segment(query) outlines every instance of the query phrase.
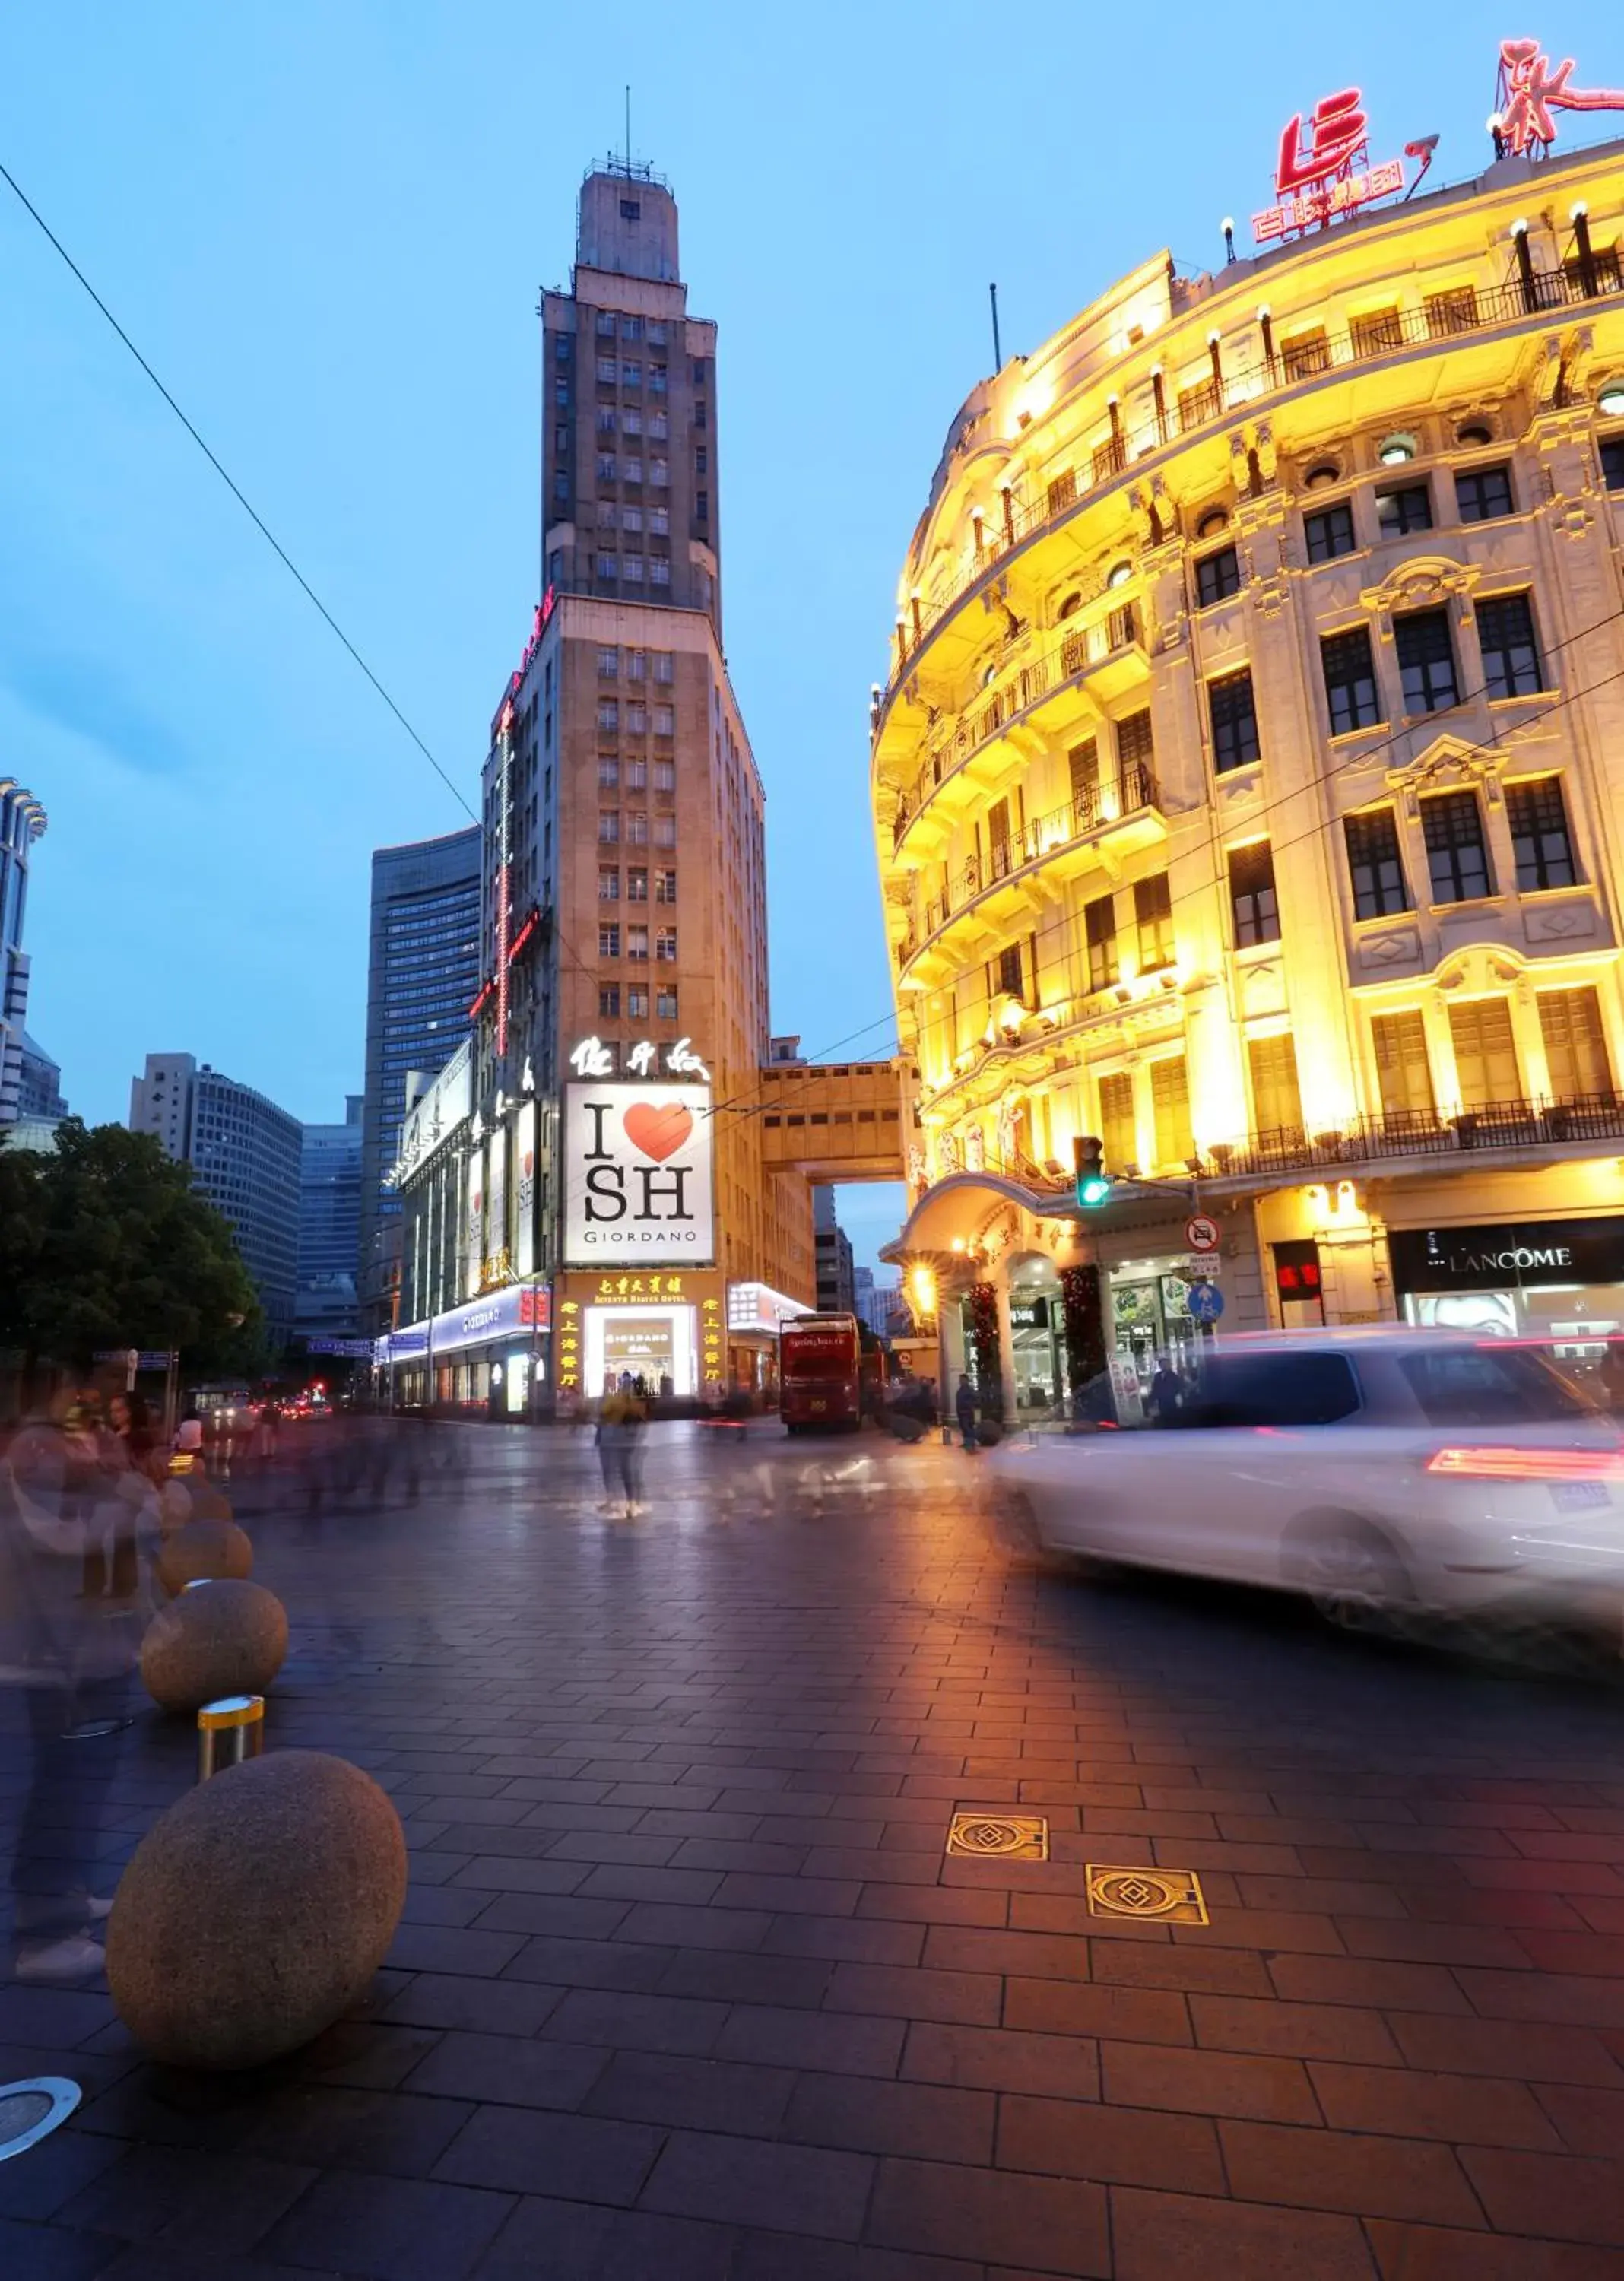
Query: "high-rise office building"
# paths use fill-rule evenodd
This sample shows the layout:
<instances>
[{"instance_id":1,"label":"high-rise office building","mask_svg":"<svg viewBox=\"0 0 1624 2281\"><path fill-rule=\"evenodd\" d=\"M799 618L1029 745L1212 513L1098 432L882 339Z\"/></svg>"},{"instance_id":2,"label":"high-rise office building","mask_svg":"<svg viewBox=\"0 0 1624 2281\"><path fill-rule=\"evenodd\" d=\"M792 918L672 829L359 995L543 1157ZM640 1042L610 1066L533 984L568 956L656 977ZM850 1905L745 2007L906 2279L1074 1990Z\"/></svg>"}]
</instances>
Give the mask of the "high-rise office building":
<instances>
[{"instance_id":1,"label":"high-rise office building","mask_svg":"<svg viewBox=\"0 0 1624 2281\"><path fill-rule=\"evenodd\" d=\"M30 962L21 947L30 852L46 827L45 811L34 796L9 777L0 777L0 1128L15 1122L19 1115Z\"/></svg>"},{"instance_id":2,"label":"high-rise office building","mask_svg":"<svg viewBox=\"0 0 1624 2281\"><path fill-rule=\"evenodd\" d=\"M481 832L477 825L434 839L378 849L373 855L367 1010L361 1147L359 1297L367 1330L387 1332L394 1318L399 1270L399 1202L392 1186L411 1071L430 1078L441 1070L469 1032L469 1007L479 984Z\"/></svg>"},{"instance_id":3,"label":"high-rise office building","mask_svg":"<svg viewBox=\"0 0 1624 2281\"><path fill-rule=\"evenodd\" d=\"M292 1332L297 1276L302 1129L298 1120L254 1089L237 1083L188 1054L148 1055L143 1074L132 1080L129 1128L158 1137L171 1157L190 1164L196 1187L230 1222L244 1266L256 1287L272 1343L283 1343Z\"/></svg>"},{"instance_id":4,"label":"high-rise office building","mask_svg":"<svg viewBox=\"0 0 1624 2281\"><path fill-rule=\"evenodd\" d=\"M894 1082L855 1106L857 1070L831 1071L816 1113L777 1114L782 1088L817 1078L802 1064L769 1063L763 793L722 650L715 326L689 314L672 193L649 169L616 161L592 172L582 187L572 290L543 296L543 595L522 659L498 703L483 780L485 869L476 1051L467 1086L452 1073L415 1110L406 1193L412 1314L398 1354L415 1375L406 1397L527 1408L526 1380L569 1403L623 1368L684 1396L770 1381L779 1316L811 1304L816 1287L808 1166L855 1152L897 1145L878 1125Z\"/></svg>"},{"instance_id":5,"label":"high-rise office building","mask_svg":"<svg viewBox=\"0 0 1624 2281\"><path fill-rule=\"evenodd\" d=\"M36 1041L25 1032L21 1041L18 1110L19 1117L57 1122L69 1115L69 1106L61 1091L61 1069Z\"/></svg>"},{"instance_id":6,"label":"high-rise office building","mask_svg":"<svg viewBox=\"0 0 1624 2281\"><path fill-rule=\"evenodd\" d=\"M354 1337L360 1331L358 1279L363 1095L347 1095L344 1122L304 1125L301 1158L295 1330L305 1338Z\"/></svg>"},{"instance_id":7,"label":"high-rise office building","mask_svg":"<svg viewBox=\"0 0 1624 2281\"><path fill-rule=\"evenodd\" d=\"M838 1224L836 1191L831 1187L820 1187L814 1195L816 1295L819 1311L849 1313L856 1311L853 1253L849 1238Z\"/></svg>"}]
</instances>

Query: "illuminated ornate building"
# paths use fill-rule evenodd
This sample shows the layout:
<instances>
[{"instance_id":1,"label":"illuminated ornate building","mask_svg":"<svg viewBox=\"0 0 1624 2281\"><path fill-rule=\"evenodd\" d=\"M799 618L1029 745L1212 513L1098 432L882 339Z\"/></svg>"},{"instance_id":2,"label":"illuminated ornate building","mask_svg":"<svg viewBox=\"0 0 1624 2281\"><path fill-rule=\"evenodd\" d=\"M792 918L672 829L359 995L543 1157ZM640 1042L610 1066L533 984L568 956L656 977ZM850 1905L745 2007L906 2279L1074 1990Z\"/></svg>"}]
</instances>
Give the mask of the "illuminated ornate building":
<instances>
[{"instance_id":1,"label":"illuminated ornate building","mask_svg":"<svg viewBox=\"0 0 1624 2281\"><path fill-rule=\"evenodd\" d=\"M1566 155L1504 155L1477 180L1338 220L1190 281L1159 254L971 394L954 421L901 577L889 679L872 705L872 793L898 1009L916 1076L911 1216L900 1250L919 1295L940 1285L947 1367L967 1356L1026 1406L1054 1399L1107 1350L1139 1363L1191 1338L1189 1216L1211 1217L1224 1327L1405 1317L1550 1331L1577 1357L1624 1322L1624 1019L1619 948L1624 916L1624 143ZM1068 1211L1075 1139L1099 1135L1116 1187L1097 1212ZM1329 135L1357 97L1333 98L1310 128ZM1281 238L1299 208L1258 216L1259 236Z\"/></svg>"}]
</instances>

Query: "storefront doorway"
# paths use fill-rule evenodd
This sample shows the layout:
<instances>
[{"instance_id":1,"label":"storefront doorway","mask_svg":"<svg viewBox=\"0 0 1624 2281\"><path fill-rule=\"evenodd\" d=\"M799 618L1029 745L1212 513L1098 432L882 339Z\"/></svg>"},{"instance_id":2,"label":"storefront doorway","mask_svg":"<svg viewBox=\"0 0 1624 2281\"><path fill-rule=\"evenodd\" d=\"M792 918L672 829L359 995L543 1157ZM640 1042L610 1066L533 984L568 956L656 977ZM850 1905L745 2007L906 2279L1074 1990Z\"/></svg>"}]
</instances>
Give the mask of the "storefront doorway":
<instances>
[{"instance_id":1,"label":"storefront doorway","mask_svg":"<svg viewBox=\"0 0 1624 2281\"><path fill-rule=\"evenodd\" d=\"M1071 1389L1066 1365L1062 1293L1058 1273L1048 1260L1034 1258L1016 1262L1011 1271L1009 1302L1011 1362L1018 1412L1040 1416L1065 1404Z\"/></svg>"},{"instance_id":2,"label":"storefront doorway","mask_svg":"<svg viewBox=\"0 0 1624 2281\"><path fill-rule=\"evenodd\" d=\"M652 1398L665 1395L690 1396L697 1391L697 1360L692 1306L682 1305L639 1310L590 1305L584 1311L586 1393L590 1398L600 1394L607 1381L629 1374Z\"/></svg>"},{"instance_id":3,"label":"storefront doorway","mask_svg":"<svg viewBox=\"0 0 1624 2281\"><path fill-rule=\"evenodd\" d=\"M1127 1262L1109 1270L1110 1305L1108 1326L1116 1355L1133 1363L1142 1389L1148 1387L1162 1355L1180 1367L1193 1364L1198 1328L1187 1311L1187 1285L1179 1272L1184 1260L1167 1257Z\"/></svg>"}]
</instances>

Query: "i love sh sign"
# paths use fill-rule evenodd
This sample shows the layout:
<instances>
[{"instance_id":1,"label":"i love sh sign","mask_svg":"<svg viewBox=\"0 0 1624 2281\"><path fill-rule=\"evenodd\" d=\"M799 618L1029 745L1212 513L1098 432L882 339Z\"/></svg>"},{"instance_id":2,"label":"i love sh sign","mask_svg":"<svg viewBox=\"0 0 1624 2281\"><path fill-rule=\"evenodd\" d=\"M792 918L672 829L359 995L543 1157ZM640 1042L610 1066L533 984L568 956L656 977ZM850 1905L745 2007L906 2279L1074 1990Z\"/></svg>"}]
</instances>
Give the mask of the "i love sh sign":
<instances>
[{"instance_id":1,"label":"i love sh sign","mask_svg":"<svg viewBox=\"0 0 1624 2281\"><path fill-rule=\"evenodd\" d=\"M564 1168L564 1266L592 1269L617 1260L650 1266L713 1264L715 1254L711 1093L708 1086L608 1082L573 1084L566 1087Z\"/></svg>"}]
</instances>

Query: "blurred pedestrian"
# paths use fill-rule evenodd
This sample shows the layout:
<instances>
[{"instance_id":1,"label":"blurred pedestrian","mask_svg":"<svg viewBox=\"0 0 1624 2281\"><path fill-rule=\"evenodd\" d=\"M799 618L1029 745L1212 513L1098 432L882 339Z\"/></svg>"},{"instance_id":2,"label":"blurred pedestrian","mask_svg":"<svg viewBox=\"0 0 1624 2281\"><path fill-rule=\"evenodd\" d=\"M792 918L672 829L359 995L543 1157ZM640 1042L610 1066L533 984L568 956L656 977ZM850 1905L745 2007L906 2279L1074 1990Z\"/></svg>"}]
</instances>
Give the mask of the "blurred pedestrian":
<instances>
[{"instance_id":1,"label":"blurred pedestrian","mask_svg":"<svg viewBox=\"0 0 1624 2281\"><path fill-rule=\"evenodd\" d=\"M963 1450L973 1452L978 1446L977 1425L978 1406L976 1390L967 1372L961 1372L955 1398L955 1408Z\"/></svg>"},{"instance_id":2,"label":"blurred pedestrian","mask_svg":"<svg viewBox=\"0 0 1624 2281\"><path fill-rule=\"evenodd\" d=\"M96 1896L104 1805L118 1761L117 1733L130 1721L120 1716L133 1653L131 1638L83 1596L88 1512L82 1480L85 1414L70 1396L47 1419L26 1426L15 1435L0 1473L0 1676L24 1697L30 1742L29 1781L11 1864L15 1971L19 1980L70 1982L89 1978L102 1969L104 1953L89 1930L111 1908L111 1900ZM88 1734L86 1713L92 1706L108 1715Z\"/></svg>"},{"instance_id":3,"label":"blurred pedestrian","mask_svg":"<svg viewBox=\"0 0 1624 2281\"><path fill-rule=\"evenodd\" d=\"M1172 1425L1182 1405L1185 1389L1182 1379L1164 1353L1159 1356L1146 1396L1146 1406L1156 1422L1161 1425Z\"/></svg>"},{"instance_id":4,"label":"blurred pedestrian","mask_svg":"<svg viewBox=\"0 0 1624 2281\"><path fill-rule=\"evenodd\" d=\"M606 1493L604 1511L612 1517L630 1518L645 1509L640 1498L642 1455L641 1438L647 1413L630 1372L623 1372L617 1381L612 1374L607 1381L597 1425L597 1441Z\"/></svg>"}]
</instances>

